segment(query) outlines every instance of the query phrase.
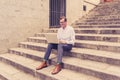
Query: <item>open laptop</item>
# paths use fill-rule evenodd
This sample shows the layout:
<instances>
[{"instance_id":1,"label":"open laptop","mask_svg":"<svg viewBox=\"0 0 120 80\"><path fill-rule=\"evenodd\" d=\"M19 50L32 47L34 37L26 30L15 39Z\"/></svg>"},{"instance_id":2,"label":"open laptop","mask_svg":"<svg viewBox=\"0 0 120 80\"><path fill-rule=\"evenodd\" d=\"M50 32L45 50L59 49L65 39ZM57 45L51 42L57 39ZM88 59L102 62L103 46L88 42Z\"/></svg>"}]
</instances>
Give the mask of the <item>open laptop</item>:
<instances>
[{"instance_id":1,"label":"open laptop","mask_svg":"<svg viewBox=\"0 0 120 80\"><path fill-rule=\"evenodd\" d=\"M46 33L44 34L48 43L54 43L58 44L57 34L55 33Z\"/></svg>"}]
</instances>

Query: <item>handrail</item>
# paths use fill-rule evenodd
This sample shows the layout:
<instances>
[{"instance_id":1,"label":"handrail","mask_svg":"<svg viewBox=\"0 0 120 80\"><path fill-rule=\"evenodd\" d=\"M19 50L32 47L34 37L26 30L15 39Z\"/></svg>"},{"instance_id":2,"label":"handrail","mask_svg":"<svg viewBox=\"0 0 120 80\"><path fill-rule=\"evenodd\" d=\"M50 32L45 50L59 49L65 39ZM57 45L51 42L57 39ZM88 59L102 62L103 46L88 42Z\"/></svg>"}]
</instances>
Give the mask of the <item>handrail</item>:
<instances>
[{"instance_id":1,"label":"handrail","mask_svg":"<svg viewBox=\"0 0 120 80\"><path fill-rule=\"evenodd\" d=\"M95 6L97 6L97 5L88 1L83 1L85 2Z\"/></svg>"}]
</instances>

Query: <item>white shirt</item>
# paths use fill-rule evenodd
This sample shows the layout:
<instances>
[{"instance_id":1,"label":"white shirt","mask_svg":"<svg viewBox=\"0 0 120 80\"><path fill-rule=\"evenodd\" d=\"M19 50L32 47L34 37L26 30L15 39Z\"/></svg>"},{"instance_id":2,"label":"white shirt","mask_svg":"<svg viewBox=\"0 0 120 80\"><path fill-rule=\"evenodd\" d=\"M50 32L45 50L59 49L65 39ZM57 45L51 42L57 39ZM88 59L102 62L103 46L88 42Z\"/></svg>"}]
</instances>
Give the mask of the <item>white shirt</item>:
<instances>
[{"instance_id":1,"label":"white shirt","mask_svg":"<svg viewBox=\"0 0 120 80\"><path fill-rule=\"evenodd\" d=\"M58 40L64 40L68 43L66 44L73 44L74 46L75 38L75 34L74 29L70 26L66 26L66 28L65 29L61 28L58 29L57 36Z\"/></svg>"}]
</instances>

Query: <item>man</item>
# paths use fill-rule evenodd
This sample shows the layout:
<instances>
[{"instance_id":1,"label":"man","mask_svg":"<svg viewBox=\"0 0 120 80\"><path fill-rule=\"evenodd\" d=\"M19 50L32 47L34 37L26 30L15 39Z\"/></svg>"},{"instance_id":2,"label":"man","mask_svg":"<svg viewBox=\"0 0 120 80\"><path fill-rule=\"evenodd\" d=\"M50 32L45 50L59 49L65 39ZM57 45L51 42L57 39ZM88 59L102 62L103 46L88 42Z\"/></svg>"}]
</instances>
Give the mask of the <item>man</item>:
<instances>
[{"instance_id":1,"label":"man","mask_svg":"<svg viewBox=\"0 0 120 80\"><path fill-rule=\"evenodd\" d=\"M73 45L74 45L75 37L75 33L73 28L67 25L67 20L64 16L60 18L60 26L62 26L58 29L57 36L59 43L57 44L49 43L45 54L44 57L44 61L35 69L38 70L39 70L43 68L47 67L47 62L51 53L52 48L53 49L57 49L58 50L57 57L57 64L55 68L53 70L51 74L57 74L60 70L61 72L62 65L62 61L63 51L70 51L71 50Z\"/></svg>"}]
</instances>

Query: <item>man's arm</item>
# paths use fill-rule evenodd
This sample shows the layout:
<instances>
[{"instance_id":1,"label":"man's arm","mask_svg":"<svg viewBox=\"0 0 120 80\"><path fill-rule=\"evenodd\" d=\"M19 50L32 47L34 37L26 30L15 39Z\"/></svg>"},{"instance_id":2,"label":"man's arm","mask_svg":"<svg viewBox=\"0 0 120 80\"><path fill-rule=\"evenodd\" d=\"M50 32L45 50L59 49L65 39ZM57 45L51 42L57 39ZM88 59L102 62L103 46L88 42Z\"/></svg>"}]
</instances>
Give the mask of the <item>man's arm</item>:
<instances>
[{"instance_id":1,"label":"man's arm","mask_svg":"<svg viewBox=\"0 0 120 80\"><path fill-rule=\"evenodd\" d=\"M71 38L70 41L66 41L67 44L74 44L75 42L75 32L73 28L72 28L70 32L71 37L69 38Z\"/></svg>"}]
</instances>

